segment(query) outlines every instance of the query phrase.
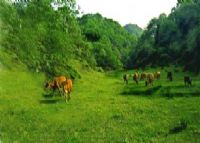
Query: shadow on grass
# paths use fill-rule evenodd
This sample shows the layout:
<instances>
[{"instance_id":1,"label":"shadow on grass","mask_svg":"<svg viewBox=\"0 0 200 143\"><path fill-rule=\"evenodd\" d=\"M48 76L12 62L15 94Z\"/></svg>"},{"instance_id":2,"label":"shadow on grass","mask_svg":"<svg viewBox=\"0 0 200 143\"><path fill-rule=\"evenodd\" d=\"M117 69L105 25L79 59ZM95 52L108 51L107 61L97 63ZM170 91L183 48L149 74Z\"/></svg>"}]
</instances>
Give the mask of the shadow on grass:
<instances>
[{"instance_id":1,"label":"shadow on grass","mask_svg":"<svg viewBox=\"0 0 200 143\"><path fill-rule=\"evenodd\" d=\"M119 94L126 96L142 96L155 95L153 94L160 95L162 97L166 97L170 99L170 98L177 97L199 97L200 95L200 90L193 89L193 87L186 87L183 85L168 86L164 86L158 85L159 86L149 87L144 87L140 86L136 87L129 86L125 86L123 91Z\"/></svg>"},{"instance_id":2,"label":"shadow on grass","mask_svg":"<svg viewBox=\"0 0 200 143\"><path fill-rule=\"evenodd\" d=\"M126 90L121 93L121 95L124 95L129 96L130 94L130 96L145 95L146 96L147 95L151 95L155 93L157 91L162 87L160 84L159 86L151 87L145 87L147 88L143 90L139 90L134 88L130 88L130 87L126 89Z\"/></svg>"},{"instance_id":3,"label":"shadow on grass","mask_svg":"<svg viewBox=\"0 0 200 143\"><path fill-rule=\"evenodd\" d=\"M60 96L60 95L52 93L47 94L49 93L46 93L42 95L44 96L42 97L46 98L39 101L41 105L42 104L54 104L62 101L60 100L62 99L55 99L55 96Z\"/></svg>"},{"instance_id":4,"label":"shadow on grass","mask_svg":"<svg viewBox=\"0 0 200 143\"><path fill-rule=\"evenodd\" d=\"M163 94L162 96L171 98L170 97L172 98L173 97L199 97L200 96L200 92L188 93L176 92L178 93L171 93Z\"/></svg>"},{"instance_id":5,"label":"shadow on grass","mask_svg":"<svg viewBox=\"0 0 200 143\"><path fill-rule=\"evenodd\" d=\"M123 120L124 118L124 116L120 114L114 114L111 118L114 120Z\"/></svg>"},{"instance_id":6,"label":"shadow on grass","mask_svg":"<svg viewBox=\"0 0 200 143\"><path fill-rule=\"evenodd\" d=\"M200 96L200 91L191 91L191 89L187 87L183 86L166 86L168 87L163 87L160 91L160 95L166 97L170 98L177 97L196 97ZM187 89L188 89L188 92L182 91L186 89ZM175 89L177 91L171 91Z\"/></svg>"},{"instance_id":7,"label":"shadow on grass","mask_svg":"<svg viewBox=\"0 0 200 143\"><path fill-rule=\"evenodd\" d=\"M48 100L50 99L46 100L48 99L43 99L39 101L41 105L42 104L54 104L60 102L62 101L58 99L54 99Z\"/></svg>"},{"instance_id":8,"label":"shadow on grass","mask_svg":"<svg viewBox=\"0 0 200 143\"><path fill-rule=\"evenodd\" d=\"M46 98L51 98L55 95L51 94L43 94L43 97Z\"/></svg>"},{"instance_id":9,"label":"shadow on grass","mask_svg":"<svg viewBox=\"0 0 200 143\"><path fill-rule=\"evenodd\" d=\"M182 121L178 121L180 122L174 126L174 127L169 130L169 134L175 134L183 131L187 128L188 124L187 121L183 120L180 120Z\"/></svg>"},{"instance_id":10,"label":"shadow on grass","mask_svg":"<svg viewBox=\"0 0 200 143\"><path fill-rule=\"evenodd\" d=\"M63 96L58 92L52 92L48 93L49 92L45 93L42 95L44 98L52 98L58 96Z\"/></svg>"}]
</instances>

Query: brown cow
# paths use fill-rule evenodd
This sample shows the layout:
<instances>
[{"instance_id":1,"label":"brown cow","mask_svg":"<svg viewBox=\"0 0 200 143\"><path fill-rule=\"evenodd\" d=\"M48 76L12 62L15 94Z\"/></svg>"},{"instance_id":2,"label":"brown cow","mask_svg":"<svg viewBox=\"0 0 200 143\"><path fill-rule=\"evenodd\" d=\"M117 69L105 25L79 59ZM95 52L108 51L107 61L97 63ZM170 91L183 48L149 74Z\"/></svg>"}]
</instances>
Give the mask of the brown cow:
<instances>
[{"instance_id":1,"label":"brown cow","mask_svg":"<svg viewBox=\"0 0 200 143\"><path fill-rule=\"evenodd\" d=\"M147 76L147 74L148 73L144 72L142 74L141 72L140 80L144 80Z\"/></svg>"},{"instance_id":2,"label":"brown cow","mask_svg":"<svg viewBox=\"0 0 200 143\"><path fill-rule=\"evenodd\" d=\"M63 86L64 82L66 82L66 80L67 80L65 76L58 76L60 77L56 77L52 80L54 81L47 82L45 86L45 88L49 89L53 89L54 92L56 89L58 89L61 94L61 90L60 90Z\"/></svg>"},{"instance_id":3,"label":"brown cow","mask_svg":"<svg viewBox=\"0 0 200 143\"><path fill-rule=\"evenodd\" d=\"M136 83L138 86L139 76L138 72L137 72L133 74L133 79Z\"/></svg>"},{"instance_id":4,"label":"brown cow","mask_svg":"<svg viewBox=\"0 0 200 143\"><path fill-rule=\"evenodd\" d=\"M156 79L160 79L160 73L161 75L160 71L158 71L154 73L154 78Z\"/></svg>"},{"instance_id":5,"label":"brown cow","mask_svg":"<svg viewBox=\"0 0 200 143\"><path fill-rule=\"evenodd\" d=\"M71 99L70 94L72 90L72 84L73 86L72 81L71 79L67 79L65 83L64 84L63 88L65 95L66 103L68 99L68 101ZM66 95L67 93L67 97Z\"/></svg>"},{"instance_id":6,"label":"brown cow","mask_svg":"<svg viewBox=\"0 0 200 143\"><path fill-rule=\"evenodd\" d=\"M147 81L146 79L145 84L147 87L150 83L153 87L154 75L153 73L148 73L147 76Z\"/></svg>"},{"instance_id":7,"label":"brown cow","mask_svg":"<svg viewBox=\"0 0 200 143\"><path fill-rule=\"evenodd\" d=\"M192 80L189 76L185 76L184 79L185 86L189 86L188 87L192 85Z\"/></svg>"},{"instance_id":8,"label":"brown cow","mask_svg":"<svg viewBox=\"0 0 200 143\"><path fill-rule=\"evenodd\" d=\"M168 72L167 75L167 79L170 81L174 80L173 79L172 72Z\"/></svg>"},{"instance_id":9,"label":"brown cow","mask_svg":"<svg viewBox=\"0 0 200 143\"><path fill-rule=\"evenodd\" d=\"M128 84L128 79L129 75L128 74L124 74L123 77L124 82L127 84Z\"/></svg>"},{"instance_id":10,"label":"brown cow","mask_svg":"<svg viewBox=\"0 0 200 143\"><path fill-rule=\"evenodd\" d=\"M64 82L66 82L67 78L64 76L58 76L60 77L55 77L54 80L57 87L60 88L62 87Z\"/></svg>"}]
</instances>

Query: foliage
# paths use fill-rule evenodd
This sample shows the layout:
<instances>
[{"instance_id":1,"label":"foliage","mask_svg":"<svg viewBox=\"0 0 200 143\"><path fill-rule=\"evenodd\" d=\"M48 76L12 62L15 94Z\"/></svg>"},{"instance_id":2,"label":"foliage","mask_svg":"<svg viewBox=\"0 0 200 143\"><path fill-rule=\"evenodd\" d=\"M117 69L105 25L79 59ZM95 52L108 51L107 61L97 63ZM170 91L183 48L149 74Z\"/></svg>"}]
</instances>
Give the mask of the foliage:
<instances>
[{"instance_id":1,"label":"foliage","mask_svg":"<svg viewBox=\"0 0 200 143\"><path fill-rule=\"evenodd\" d=\"M191 0L189 1L178 1L176 8L173 8L171 14L168 16L162 14L157 18L152 19L147 26L138 42L136 50L133 50L128 63L129 63L130 67L134 65L139 67L144 66L144 67L148 65L155 66L165 66L171 64L177 65L178 64L183 66L185 70L189 70L193 71L197 73L200 72L200 64L197 63L200 61L199 57L200 53L199 48L200 45L199 40L200 30L199 32L200 18L199 12L200 10L200 5L199 1Z\"/></svg>"},{"instance_id":2,"label":"foliage","mask_svg":"<svg viewBox=\"0 0 200 143\"><path fill-rule=\"evenodd\" d=\"M120 24L110 19L105 18L103 17L99 14L86 14L88 15L83 15L79 20L80 25L83 33L84 34L86 39L93 45L93 53L95 56L97 63L97 65L102 67L105 69L116 69L120 68L124 65L126 65L130 50L133 49L137 41L137 37L133 35L130 35L124 28L120 26Z\"/></svg>"},{"instance_id":3,"label":"foliage","mask_svg":"<svg viewBox=\"0 0 200 143\"><path fill-rule=\"evenodd\" d=\"M140 67L144 68L147 66L166 66L171 64L183 66L185 70L189 70L198 73L200 72L200 64L197 63L200 61L200 52L199 48L200 44L200 17L199 13L200 9L200 0L178 0L176 8L175 6L169 15L162 14L157 18L153 18L149 23L147 27L144 31L136 25L132 24L128 24L124 27L115 21L103 17L99 14L90 14L84 15L80 18L77 17L78 11L75 7L75 0L52 1L50 0L39 1L35 0L29 1L19 1L15 3L10 3L4 0L0 2L0 16L1 20L0 25L1 30L0 45L6 51L15 54L21 62L25 63L31 71L44 72L52 76L63 74L66 75L79 76L79 74L74 68L72 61L76 59L88 67L96 68L96 66L107 70L114 69Z\"/></svg>"},{"instance_id":4,"label":"foliage","mask_svg":"<svg viewBox=\"0 0 200 143\"><path fill-rule=\"evenodd\" d=\"M85 15L81 18L77 18L77 11L75 8L75 3L73 0L55 1L48 0L40 1L35 0L31 1L19 1L15 3L8 3L2 0L0 5L2 23L1 25L3 37L1 41L2 47L8 51L16 54L22 62L26 64L31 71L44 72L52 76L63 74L67 75L72 74L74 76L78 75L72 67L74 66L68 62L72 59L77 59L81 62L86 60L88 66L93 67L97 66L106 69L118 69L126 66L131 50L135 47L137 41L137 37L128 33L120 24L110 19L103 18L100 14L90 15Z\"/></svg>"},{"instance_id":5,"label":"foliage","mask_svg":"<svg viewBox=\"0 0 200 143\"><path fill-rule=\"evenodd\" d=\"M94 67L96 63L94 58L91 54L90 49L90 45L83 40L79 26L76 20L75 14L75 10L73 8L73 1L63 1L61 6L56 10L51 6L51 1L47 0L41 1L33 0L24 4L24 2L19 2L14 4L10 4L1 0L0 8L1 14L1 18L3 22L2 26L4 38L1 43L3 48L9 51L13 52L19 57L21 61L25 63L31 70L39 72L39 71L47 73L49 75L53 76L62 74L67 75L77 76L79 74L74 71L69 64L69 59L77 59L81 61L87 61L89 65Z\"/></svg>"}]
</instances>

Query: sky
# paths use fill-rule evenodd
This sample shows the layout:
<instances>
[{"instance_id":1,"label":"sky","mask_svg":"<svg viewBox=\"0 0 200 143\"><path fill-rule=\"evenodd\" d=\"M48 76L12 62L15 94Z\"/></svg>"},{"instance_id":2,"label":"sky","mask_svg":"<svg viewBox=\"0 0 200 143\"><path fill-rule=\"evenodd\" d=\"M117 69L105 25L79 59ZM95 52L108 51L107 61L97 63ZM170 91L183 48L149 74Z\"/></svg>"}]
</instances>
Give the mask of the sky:
<instances>
[{"instance_id":1,"label":"sky","mask_svg":"<svg viewBox=\"0 0 200 143\"><path fill-rule=\"evenodd\" d=\"M162 13L170 14L172 8L176 6L176 4L177 0L76 0L77 5L79 5L81 9L79 10L84 13L82 14L94 13L92 14L99 13L104 17L110 18L116 21L117 21L123 26L130 23L132 24L136 24L142 28L145 28L149 22L152 18L157 17Z\"/></svg>"}]
</instances>

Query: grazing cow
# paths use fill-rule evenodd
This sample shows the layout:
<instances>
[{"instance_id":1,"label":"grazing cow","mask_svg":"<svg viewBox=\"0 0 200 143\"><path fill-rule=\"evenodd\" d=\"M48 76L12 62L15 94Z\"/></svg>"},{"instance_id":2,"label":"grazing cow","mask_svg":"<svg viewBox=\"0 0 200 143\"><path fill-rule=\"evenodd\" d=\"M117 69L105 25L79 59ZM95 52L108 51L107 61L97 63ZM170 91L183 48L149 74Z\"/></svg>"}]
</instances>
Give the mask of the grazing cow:
<instances>
[{"instance_id":1,"label":"grazing cow","mask_svg":"<svg viewBox=\"0 0 200 143\"><path fill-rule=\"evenodd\" d=\"M127 84L128 84L128 79L129 75L128 74L124 74L123 77L124 82Z\"/></svg>"},{"instance_id":2,"label":"grazing cow","mask_svg":"<svg viewBox=\"0 0 200 143\"><path fill-rule=\"evenodd\" d=\"M167 78L170 82L171 81L173 80L172 73L173 72L168 72L167 74Z\"/></svg>"},{"instance_id":3,"label":"grazing cow","mask_svg":"<svg viewBox=\"0 0 200 143\"><path fill-rule=\"evenodd\" d=\"M67 80L65 76L58 76L60 77L56 77L52 80L54 81L47 82L45 86L45 88L49 89L53 89L54 92L57 88L59 91L60 93L61 91L60 90L61 86L62 88L65 81L66 83L66 79Z\"/></svg>"},{"instance_id":4,"label":"grazing cow","mask_svg":"<svg viewBox=\"0 0 200 143\"><path fill-rule=\"evenodd\" d=\"M192 86L192 79L188 76L184 76L184 80L185 86L189 86L187 87Z\"/></svg>"},{"instance_id":5,"label":"grazing cow","mask_svg":"<svg viewBox=\"0 0 200 143\"><path fill-rule=\"evenodd\" d=\"M160 73L161 75L160 71L158 71L154 73L154 78L156 79L160 79Z\"/></svg>"},{"instance_id":6,"label":"grazing cow","mask_svg":"<svg viewBox=\"0 0 200 143\"><path fill-rule=\"evenodd\" d=\"M133 79L136 83L138 85L139 78L139 74L137 72L133 74Z\"/></svg>"},{"instance_id":7,"label":"grazing cow","mask_svg":"<svg viewBox=\"0 0 200 143\"><path fill-rule=\"evenodd\" d=\"M66 102L70 100L71 99L70 94L72 90L72 80L71 79L67 79L65 83L64 81L64 85L63 88L65 96ZM66 95L67 93L67 97Z\"/></svg>"},{"instance_id":8,"label":"grazing cow","mask_svg":"<svg viewBox=\"0 0 200 143\"><path fill-rule=\"evenodd\" d=\"M142 74L141 72L140 80L142 80L146 79L147 75L147 73L143 72Z\"/></svg>"},{"instance_id":9,"label":"grazing cow","mask_svg":"<svg viewBox=\"0 0 200 143\"><path fill-rule=\"evenodd\" d=\"M146 79L145 84L147 87L150 83L153 87L154 75L153 73L148 73L147 75L147 79Z\"/></svg>"},{"instance_id":10,"label":"grazing cow","mask_svg":"<svg viewBox=\"0 0 200 143\"><path fill-rule=\"evenodd\" d=\"M67 78L64 76L58 76L60 77L55 77L54 80L55 82L57 87L60 88L62 87L64 82L66 82Z\"/></svg>"}]
</instances>

